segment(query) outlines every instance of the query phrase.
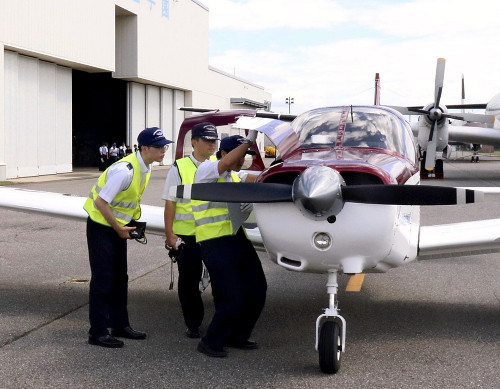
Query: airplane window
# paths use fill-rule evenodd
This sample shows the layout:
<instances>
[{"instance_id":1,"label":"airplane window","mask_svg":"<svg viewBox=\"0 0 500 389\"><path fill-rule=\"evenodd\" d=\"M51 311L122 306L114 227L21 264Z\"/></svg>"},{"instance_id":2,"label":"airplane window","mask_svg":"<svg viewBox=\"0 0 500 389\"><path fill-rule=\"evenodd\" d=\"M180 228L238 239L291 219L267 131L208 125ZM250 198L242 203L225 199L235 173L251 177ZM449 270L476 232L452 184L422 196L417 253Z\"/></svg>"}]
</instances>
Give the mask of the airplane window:
<instances>
[{"instance_id":1,"label":"airplane window","mask_svg":"<svg viewBox=\"0 0 500 389\"><path fill-rule=\"evenodd\" d=\"M338 142L344 147L365 147L386 149L395 151L406 156L414 162L416 156L410 128L406 125L404 120L384 109L358 106L347 113L344 130L339 137L339 128L341 124L343 107L333 107L316 109L305 113L297 117L291 125L296 132L303 147L335 147Z\"/></svg>"}]
</instances>

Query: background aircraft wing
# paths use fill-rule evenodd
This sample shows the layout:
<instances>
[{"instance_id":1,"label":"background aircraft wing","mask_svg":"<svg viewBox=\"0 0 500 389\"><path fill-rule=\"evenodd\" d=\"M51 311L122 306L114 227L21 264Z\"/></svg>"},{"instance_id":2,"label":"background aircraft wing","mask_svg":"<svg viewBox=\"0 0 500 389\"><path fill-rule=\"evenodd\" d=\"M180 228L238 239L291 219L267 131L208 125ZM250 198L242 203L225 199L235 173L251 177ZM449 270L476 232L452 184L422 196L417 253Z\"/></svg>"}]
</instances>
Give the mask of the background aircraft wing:
<instances>
[{"instance_id":1,"label":"background aircraft wing","mask_svg":"<svg viewBox=\"0 0 500 389\"><path fill-rule=\"evenodd\" d=\"M468 126L459 126L449 125L449 141L452 142L466 143L479 144L484 144L500 146L500 129L478 127Z\"/></svg>"}]
</instances>

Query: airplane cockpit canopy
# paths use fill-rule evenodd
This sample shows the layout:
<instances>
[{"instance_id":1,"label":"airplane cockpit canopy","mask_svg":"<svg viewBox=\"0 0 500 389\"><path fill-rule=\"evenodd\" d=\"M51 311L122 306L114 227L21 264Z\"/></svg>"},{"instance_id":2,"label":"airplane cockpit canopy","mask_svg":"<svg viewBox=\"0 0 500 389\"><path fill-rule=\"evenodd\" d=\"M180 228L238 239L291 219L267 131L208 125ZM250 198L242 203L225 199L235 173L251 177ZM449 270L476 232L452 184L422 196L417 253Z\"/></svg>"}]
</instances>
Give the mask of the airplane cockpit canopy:
<instances>
[{"instance_id":1,"label":"airplane cockpit canopy","mask_svg":"<svg viewBox=\"0 0 500 389\"><path fill-rule=\"evenodd\" d=\"M298 116L291 125L298 137L301 148L334 147L348 147L377 148L395 151L405 156L411 161L415 161L416 155L416 150L412 132L410 127L401 115L387 108L357 106L351 107L340 107L315 108Z\"/></svg>"}]
</instances>

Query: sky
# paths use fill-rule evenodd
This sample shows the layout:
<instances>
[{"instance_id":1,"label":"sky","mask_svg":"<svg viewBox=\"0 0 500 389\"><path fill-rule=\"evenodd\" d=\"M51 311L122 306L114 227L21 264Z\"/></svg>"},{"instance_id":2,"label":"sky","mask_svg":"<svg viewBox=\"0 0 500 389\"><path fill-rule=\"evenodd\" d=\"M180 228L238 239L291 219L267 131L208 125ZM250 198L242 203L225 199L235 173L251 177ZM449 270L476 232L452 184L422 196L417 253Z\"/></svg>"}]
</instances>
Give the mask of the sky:
<instances>
[{"instance_id":1,"label":"sky","mask_svg":"<svg viewBox=\"0 0 500 389\"><path fill-rule=\"evenodd\" d=\"M317 107L357 104L373 104L375 72L381 73L381 104L407 106L428 104L434 100L436 63L438 58L446 58L446 64L442 100L443 104L459 104L461 100L461 77L465 76L466 103L486 103L500 91L500 1L496 0L220 0L201 0L209 9L209 62L211 66L261 86L272 95L272 112L298 114ZM294 103L289 106L285 103L286 97L293 97Z\"/></svg>"}]
</instances>

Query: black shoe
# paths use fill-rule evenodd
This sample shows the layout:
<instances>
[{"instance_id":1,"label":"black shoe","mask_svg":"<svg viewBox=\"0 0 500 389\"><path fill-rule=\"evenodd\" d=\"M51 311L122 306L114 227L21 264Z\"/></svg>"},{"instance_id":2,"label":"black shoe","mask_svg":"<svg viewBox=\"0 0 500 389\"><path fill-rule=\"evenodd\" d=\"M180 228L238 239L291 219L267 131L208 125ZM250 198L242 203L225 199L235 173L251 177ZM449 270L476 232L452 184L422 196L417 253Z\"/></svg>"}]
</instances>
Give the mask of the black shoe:
<instances>
[{"instance_id":1,"label":"black shoe","mask_svg":"<svg viewBox=\"0 0 500 389\"><path fill-rule=\"evenodd\" d=\"M100 337L96 337L89 335L88 342L89 344L94 345L111 348L120 348L124 346L124 343L121 341L108 334Z\"/></svg>"},{"instance_id":2,"label":"black shoe","mask_svg":"<svg viewBox=\"0 0 500 389\"><path fill-rule=\"evenodd\" d=\"M192 339L200 338L201 336L199 330L200 329L189 329L189 327L186 331L186 336L189 338L194 338Z\"/></svg>"},{"instance_id":3,"label":"black shoe","mask_svg":"<svg viewBox=\"0 0 500 389\"><path fill-rule=\"evenodd\" d=\"M112 329L111 334L112 336L138 340L147 338L146 337L146 333L134 330L129 326L122 328L118 328Z\"/></svg>"},{"instance_id":4,"label":"black shoe","mask_svg":"<svg viewBox=\"0 0 500 389\"><path fill-rule=\"evenodd\" d=\"M207 355L211 357L216 357L220 358L227 357L227 353L224 349L218 350L216 350L212 348L202 341L200 341L197 348L198 351Z\"/></svg>"},{"instance_id":5,"label":"black shoe","mask_svg":"<svg viewBox=\"0 0 500 389\"><path fill-rule=\"evenodd\" d=\"M234 343L230 342L227 344L225 345L228 347L246 350L251 350L256 349L259 347L257 342L248 340L246 340L246 341L238 343Z\"/></svg>"}]
</instances>

